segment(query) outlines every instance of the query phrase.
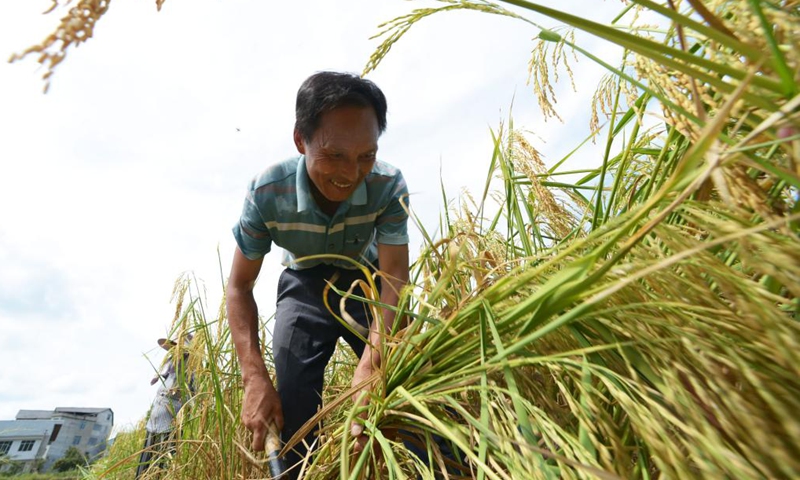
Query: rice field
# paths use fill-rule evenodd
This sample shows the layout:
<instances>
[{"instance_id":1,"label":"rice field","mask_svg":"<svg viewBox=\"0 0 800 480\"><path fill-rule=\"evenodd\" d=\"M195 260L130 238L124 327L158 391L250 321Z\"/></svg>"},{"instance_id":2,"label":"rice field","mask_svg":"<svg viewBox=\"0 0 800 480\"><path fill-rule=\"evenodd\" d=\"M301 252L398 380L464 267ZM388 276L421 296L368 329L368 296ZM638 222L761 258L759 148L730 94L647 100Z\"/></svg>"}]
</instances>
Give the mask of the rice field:
<instances>
[{"instance_id":1,"label":"rice field","mask_svg":"<svg viewBox=\"0 0 800 480\"><path fill-rule=\"evenodd\" d=\"M545 115L558 116L551 88L553 65L574 54L602 63L573 39L576 29L625 48L624 56L598 87L592 111L594 139L606 147L595 168L574 171L566 157L547 167L533 144L510 119L494 131L494 152L486 163L486 189L466 195L442 216L438 228L418 224L426 241L397 310L412 321L383 341L385 364L366 407L353 407L350 377L357 360L341 349L329 366L324 408L311 422L325 421L316 454L302 466L306 479L423 478L527 479L586 478L800 478L800 329L798 318L800 283L800 130L798 84L800 57L800 4L795 1L720 1L657 2L634 0L622 6L616 22L605 26L530 2L443 1L439 7L419 9L381 26L381 43L365 70L374 69L406 31L432 15L465 9L527 21L538 34L531 61L531 86ZM174 333L192 332L191 357L196 393L177 418L180 437L177 448L148 478L269 478L264 456L249 452L249 437L239 421L242 387L223 306L209 306L191 277L176 281ZM108 457L86 474L86 478L132 479L143 440L143 427L118 437ZM348 424L360 415L373 441L360 455L353 456ZM411 455L400 439L411 433L429 453L428 465ZM431 435L440 435L464 457L458 466L441 454ZM640 10L661 15L664 27L646 29L635 22ZM263 345L268 345L271 318L263 318Z\"/></svg>"}]
</instances>

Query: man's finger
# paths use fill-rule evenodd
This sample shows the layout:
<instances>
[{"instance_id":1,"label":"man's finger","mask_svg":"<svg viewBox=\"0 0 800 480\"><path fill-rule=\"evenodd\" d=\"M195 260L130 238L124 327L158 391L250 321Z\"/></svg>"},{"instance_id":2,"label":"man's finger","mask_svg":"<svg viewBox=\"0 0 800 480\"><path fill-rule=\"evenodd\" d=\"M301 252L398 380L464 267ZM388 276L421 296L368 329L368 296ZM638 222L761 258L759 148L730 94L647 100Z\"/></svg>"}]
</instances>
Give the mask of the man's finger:
<instances>
[{"instance_id":1,"label":"man's finger","mask_svg":"<svg viewBox=\"0 0 800 480\"><path fill-rule=\"evenodd\" d=\"M280 412L274 416L273 421L273 422L277 428L277 429L280 433L283 429L284 425L284 420L282 412Z\"/></svg>"},{"instance_id":2,"label":"man's finger","mask_svg":"<svg viewBox=\"0 0 800 480\"><path fill-rule=\"evenodd\" d=\"M263 426L261 426L253 430L253 436L252 449L257 452L264 451L265 436L266 430Z\"/></svg>"},{"instance_id":3,"label":"man's finger","mask_svg":"<svg viewBox=\"0 0 800 480\"><path fill-rule=\"evenodd\" d=\"M352 395L352 399L355 404L362 407L369 405L369 390L363 389Z\"/></svg>"},{"instance_id":4,"label":"man's finger","mask_svg":"<svg viewBox=\"0 0 800 480\"><path fill-rule=\"evenodd\" d=\"M365 449L368 439L369 438L365 435L361 435L357 437L356 436L356 441L354 447L354 453L358 454L359 453Z\"/></svg>"}]
</instances>

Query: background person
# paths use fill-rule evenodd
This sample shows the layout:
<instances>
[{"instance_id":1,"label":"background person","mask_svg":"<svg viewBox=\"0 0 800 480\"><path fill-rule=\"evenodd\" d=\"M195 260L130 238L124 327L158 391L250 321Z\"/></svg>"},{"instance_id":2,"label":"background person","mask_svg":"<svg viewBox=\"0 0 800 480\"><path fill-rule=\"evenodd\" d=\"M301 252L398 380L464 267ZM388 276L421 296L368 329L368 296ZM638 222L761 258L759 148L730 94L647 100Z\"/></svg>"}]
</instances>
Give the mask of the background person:
<instances>
[{"instance_id":1,"label":"background person","mask_svg":"<svg viewBox=\"0 0 800 480\"><path fill-rule=\"evenodd\" d=\"M158 460L159 466L164 467L164 462L158 459L168 452L175 453L174 419L186 400L185 386L187 381L190 392L193 392L193 378L185 378L189 353L185 350L192 338L191 333L185 337L183 348L178 353L177 342L163 338L157 340L158 345L167 351L164 365L160 373L151 380L151 385L159 383L156 395L150 410L145 428L146 432L145 442L140 457L135 476L138 479L149 469L154 459ZM181 358L175 358L179 353Z\"/></svg>"}]
</instances>

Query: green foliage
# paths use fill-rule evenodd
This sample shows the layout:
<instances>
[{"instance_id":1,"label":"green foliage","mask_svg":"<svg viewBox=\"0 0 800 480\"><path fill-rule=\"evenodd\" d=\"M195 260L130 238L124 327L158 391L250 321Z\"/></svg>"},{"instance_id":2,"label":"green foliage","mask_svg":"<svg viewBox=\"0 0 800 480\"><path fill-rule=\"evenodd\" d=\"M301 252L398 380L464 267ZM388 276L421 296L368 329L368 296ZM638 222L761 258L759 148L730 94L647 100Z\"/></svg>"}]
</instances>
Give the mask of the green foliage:
<instances>
[{"instance_id":1,"label":"green foliage","mask_svg":"<svg viewBox=\"0 0 800 480\"><path fill-rule=\"evenodd\" d=\"M143 420L136 428L131 431L123 432L118 433L110 447L107 455L100 459L92 465L90 470L85 472L82 478L87 479L108 478L110 477L103 477L104 472L109 471L115 472L110 478L131 479L136 468L140 451L143 446L145 433Z\"/></svg>"},{"instance_id":2,"label":"green foliage","mask_svg":"<svg viewBox=\"0 0 800 480\"><path fill-rule=\"evenodd\" d=\"M797 345L798 269L797 215L798 161L797 139L778 134L781 128L797 132L795 86L786 84L787 67L797 79L797 11L791 7L750 8L746 2L710 2L702 15L710 27L692 20L693 12L637 1L674 22L656 39L643 30L605 26L529 2L508 1L627 48L622 69L610 67L564 36L545 29L531 65L543 64L548 43L569 47L606 66L615 76L597 92L609 110L605 154L596 170L569 171L567 157L549 169L511 123L498 133L490 170L502 185L491 204L489 183L481 201L465 200L458 211L447 213L442 240L432 241L419 261L418 290L406 308L416 322L391 343L381 388L370 401L365 426L374 435L399 429L446 436L470 458L469 476L480 478L645 478L796 477L800 471L800 423L790 414L800 406ZM379 477L408 475L408 464L390 461L387 442L378 442L351 464L339 452L349 451L347 430L339 430L339 438L323 446L316 463L321 478L372 473ZM411 25L434 13L459 8L504 15L501 7L480 1L446 1L441 9L420 9L385 26L386 40L370 61L373 67ZM548 112L547 68L534 71L542 110ZM646 126L642 118L648 110L662 112L664 123ZM775 25L766 38L751 25Z\"/></svg>"},{"instance_id":3,"label":"green foliage","mask_svg":"<svg viewBox=\"0 0 800 480\"><path fill-rule=\"evenodd\" d=\"M73 446L70 446L67 450L64 456L56 461L53 465L52 470L56 472L64 472L78 469L80 467L84 467L88 465L88 459L80 450Z\"/></svg>"},{"instance_id":4,"label":"green foliage","mask_svg":"<svg viewBox=\"0 0 800 480\"><path fill-rule=\"evenodd\" d=\"M555 27L547 29L487 1L446 1L443 8L418 10L385 25L386 40L369 62L372 69L406 31L426 16L442 11L468 9L520 19L539 28L532 66L562 56L559 49L570 48L608 67L611 76L599 86L595 108L606 116L604 154L591 169L570 167L574 151L550 167L510 120L497 131L485 189L477 200L468 195L444 214L437 239L421 226L426 245L411 273L415 288L405 292L397 311L413 320L408 328L397 328L383 341L384 366L364 410L353 407L349 386L354 360L348 353L338 352L329 366L323 410L310 422L325 421L317 454L302 466L305 478L432 478L447 460L431 437L438 434L467 457L463 476L481 479L580 478L797 478L800 474L800 363L798 202L800 146L796 81L800 62L798 15L795 3L709 1L681 6L637 0L632 3L664 17L662 30L601 25L526 1L505 1L627 48L620 68L608 66ZM193 279L183 276L176 285L174 334L195 332L189 352L197 393L176 418L180 441L161 478L267 478L264 456L249 452L249 436L240 423L241 379L223 309L209 313ZM108 458L92 470L91 478L131 478L143 440L142 427L115 443ZM545 67L531 72L543 110L555 115ZM355 458L348 425L359 418L374 440ZM404 447L401 431L415 435L430 453L431 464L423 464ZM261 345L269 345L269 319L263 319ZM656 111L658 122L644 121ZM596 124L590 138L603 130Z\"/></svg>"},{"instance_id":5,"label":"green foliage","mask_svg":"<svg viewBox=\"0 0 800 480\"><path fill-rule=\"evenodd\" d=\"M0 475L1 476L14 476L20 473L24 467L24 463L22 462L12 460L9 456L4 456L0 458L0 466L6 467L4 471Z\"/></svg>"},{"instance_id":6,"label":"green foliage","mask_svg":"<svg viewBox=\"0 0 800 480\"><path fill-rule=\"evenodd\" d=\"M18 474L13 476L13 480L80 480L82 473L76 470L71 471L56 473L55 472L39 473Z\"/></svg>"}]
</instances>

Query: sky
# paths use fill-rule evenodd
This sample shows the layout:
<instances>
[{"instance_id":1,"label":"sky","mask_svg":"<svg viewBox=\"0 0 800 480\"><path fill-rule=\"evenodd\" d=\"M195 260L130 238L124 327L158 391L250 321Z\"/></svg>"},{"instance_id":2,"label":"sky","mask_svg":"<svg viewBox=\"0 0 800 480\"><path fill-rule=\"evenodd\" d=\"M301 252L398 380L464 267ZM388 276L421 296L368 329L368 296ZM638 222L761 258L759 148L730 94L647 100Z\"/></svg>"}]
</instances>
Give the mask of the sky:
<instances>
[{"instance_id":1,"label":"sky","mask_svg":"<svg viewBox=\"0 0 800 480\"><path fill-rule=\"evenodd\" d=\"M174 311L170 299L174 281L187 271L205 286L209 308L216 310L235 246L230 230L238 219L248 181L266 166L297 154L292 141L295 92L306 76L321 70L361 72L378 42L370 39L380 23L433 3L381 0L263 2L252 0L167 0L159 13L151 0L115 1L96 27L93 38L72 51L57 69L48 93L43 95L42 70L32 56L15 64L0 63L0 420L13 419L20 409L53 409L57 407L112 407L117 431L134 426L146 414L156 390L148 383L164 354L155 339L166 336ZM423 20L401 39L370 78L380 86L389 100L388 128L380 141L379 158L401 168L409 186L412 207L426 229L435 231L443 207L440 180L453 203L464 188L477 193L483 188L492 151L491 131L512 113L516 127L528 130L532 141L550 165L574 148L588 134L588 105L603 70L584 59L573 65L578 91L573 93L564 75L556 88L558 110L565 122L543 119L526 76L536 28L518 20L472 12L449 12ZM55 28L63 11L43 15L51 0L6 0L0 22L0 59L42 40ZM255 293L262 315L273 313L281 256L275 251L266 258ZM592 19L609 20L622 8L618 1L592 2ZM614 63L620 62L617 50L579 37L590 50ZM587 2L579 0L541 2L584 15ZM599 153L591 146L574 157L578 164L596 165ZM421 235L411 227L412 260L421 247ZM552 20L524 14L550 28L559 25Z\"/></svg>"}]
</instances>

